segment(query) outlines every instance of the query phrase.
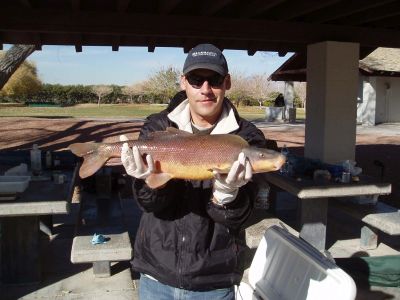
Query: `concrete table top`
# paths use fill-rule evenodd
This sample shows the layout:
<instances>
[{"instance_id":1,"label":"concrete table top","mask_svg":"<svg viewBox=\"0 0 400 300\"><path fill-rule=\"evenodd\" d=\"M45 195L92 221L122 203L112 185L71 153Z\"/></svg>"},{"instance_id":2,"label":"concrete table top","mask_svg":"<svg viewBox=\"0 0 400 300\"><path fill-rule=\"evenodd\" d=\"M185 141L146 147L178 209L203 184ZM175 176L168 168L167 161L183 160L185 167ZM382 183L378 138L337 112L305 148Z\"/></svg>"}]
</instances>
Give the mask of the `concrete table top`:
<instances>
[{"instance_id":1,"label":"concrete table top","mask_svg":"<svg viewBox=\"0 0 400 300\"><path fill-rule=\"evenodd\" d=\"M77 171L77 167L74 171L63 171L62 173L68 176L63 184L57 184L50 180L43 180L39 181L31 180L28 187L16 200L8 201L0 201L0 217L30 216L60 214L67 214L69 211L69 205L72 197L72 193Z\"/></svg>"},{"instance_id":2,"label":"concrete table top","mask_svg":"<svg viewBox=\"0 0 400 300\"><path fill-rule=\"evenodd\" d=\"M269 182L290 193L301 199L323 198L330 197L341 197L352 196L386 194L391 194L391 183L383 183L366 176L361 176L359 182L345 183L336 183L332 181L316 181L309 179L302 179L300 182L293 178L276 173L266 173L265 177Z\"/></svg>"}]
</instances>

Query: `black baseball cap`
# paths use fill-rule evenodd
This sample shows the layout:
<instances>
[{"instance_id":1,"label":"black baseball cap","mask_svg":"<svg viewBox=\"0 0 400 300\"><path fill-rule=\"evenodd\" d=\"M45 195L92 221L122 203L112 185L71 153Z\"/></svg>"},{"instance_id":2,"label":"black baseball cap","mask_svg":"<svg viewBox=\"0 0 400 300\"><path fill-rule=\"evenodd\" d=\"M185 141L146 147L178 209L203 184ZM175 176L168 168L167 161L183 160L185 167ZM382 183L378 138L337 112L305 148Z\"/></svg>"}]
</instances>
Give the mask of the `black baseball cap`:
<instances>
[{"instance_id":1,"label":"black baseball cap","mask_svg":"<svg viewBox=\"0 0 400 300\"><path fill-rule=\"evenodd\" d=\"M225 58L220 49L215 46L211 44L199 44L190 50L184 64L183 69L183 74L186 74L193 70L198 69L208 69L216 72L225 77L228 73L228 69L227 62Z\"/></svg>"}]
</instances>

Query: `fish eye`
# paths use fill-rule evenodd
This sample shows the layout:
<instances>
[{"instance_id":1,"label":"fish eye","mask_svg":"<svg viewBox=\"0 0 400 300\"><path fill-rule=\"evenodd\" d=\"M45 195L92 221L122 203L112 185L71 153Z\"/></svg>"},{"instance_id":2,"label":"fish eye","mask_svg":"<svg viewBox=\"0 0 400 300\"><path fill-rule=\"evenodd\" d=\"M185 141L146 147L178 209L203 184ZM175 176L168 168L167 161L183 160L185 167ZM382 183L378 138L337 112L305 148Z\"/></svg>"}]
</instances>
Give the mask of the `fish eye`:
<instances>
[{"instance_id":1,"label":"fish eye","mask_svg":"<svg viewBox=\"0 0 400 300\"><path fill-rule=\"evenodd\" d=\"M259 153L259 157L262 158L266 157L265 156L264 153Z\"/></svg>"}]
</instances>

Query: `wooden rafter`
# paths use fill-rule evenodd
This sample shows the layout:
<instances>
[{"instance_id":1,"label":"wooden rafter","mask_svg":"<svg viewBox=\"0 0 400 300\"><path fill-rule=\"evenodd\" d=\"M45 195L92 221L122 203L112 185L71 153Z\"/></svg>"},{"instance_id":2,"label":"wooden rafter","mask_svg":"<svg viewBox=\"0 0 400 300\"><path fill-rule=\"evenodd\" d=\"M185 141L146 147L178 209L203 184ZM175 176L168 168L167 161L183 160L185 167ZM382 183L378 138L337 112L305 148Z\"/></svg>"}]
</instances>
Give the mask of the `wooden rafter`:
<instances>
[{"instance_id":1,"label":"wooden rafter","mask_svg":"<svg viewBox=\"0 0 400 300\"><path fill-rule=\"evenodd\" d=\"M392 3L378 7L374 7L366 11L363 11L352 15L345 18L342 18L336 21L339 24L343 24L356 26L383 19L399 15L400 13L400 3L397 1Z\"/></svg>"},{"instance_id":2,"label":"wooden rafter","mask_svg":"<svg viewBox=\"0 0 400 300\"><path fill-rule=\"evenodd\" d=\"M81 1L79 0L71 0L71 6L73 11L80 11L81 5Z\"/></svg>"},{"instance_id":3,"label":"wooden rafter","mask_svg":"<svg viewBox=\"0 0 400 300\"><path fill-rule=\"evenodd\" d=\"M92 40L97 41L100 45L105 44L111 45L108 37L117 35L149 37L156 41L162 38L174 39L191 38L210 41L215 39L219 43L231 42L235 41L242 44L250 42L261 43L280 43L284 45L296 44L303 45L328 40L355 42L368 46L400 47L400 35L394 30L344 26L324 24L315 27L311 24L291 22L282 22L274 21L215 18L200 16L165 16L130 14L123 14L106 12L89 12L81 11L72 15L62 11L38 11L34 10L24 11L16 10L11 13L7 11L0 11L0 32L9 33L4 35L4 42L14 42L19 32L43 33L56 35L61 42L65 33L76 34L87 34L92 36ZM287 51L293 51L289 47ZM104 22L106 18L108 22Z\"/></svg>"},{"instance_id":4,"label":"wooden rafter","mask_svg":"<svg viewBox=\"0 0 400 300\"><path fill-rule=\"evenodd\" d=\"M378 1L374 0L354 0L352 1L346 1L337 5L330 6L329 8L310 15L304 20L316 23L323 23L327 22L352 15L361 12L365 11L372 8L376 8L383 5L396 1L397 0L382 0Z\"/></svg>"},{"instance_id":5,"label":"wooden rafter","mask_svg":"<svg viewBox=\"0 0 400 300\"><path fill-rule=\"evenodd\" d=\"M33 6L31 2L31 0L19 0L19 1L22 5L23 7L31 9L32 7L33 9Z\"/></svg>"},{"instance_id":6,"label":"wooden rafter","mask_svg":"<svg viewBox=\"0 0 400 300\"><path fill-rule=\"evenodd\" d=\"M215 14L223 8L232 2L232 0L214 0L210 2L206 2L203 6L201 13L203 15L211 16Z\"/></svg>"},{"instance_id":7,"label":"wooden rafter","mask_svg":"<svg viewBox=\"0 0 400 300\"><path fill-rule=\"evenodd\" d=\"M127 11L130 4L131 0L120 0L116 1L116 11L122 13L126 12Z\"/></svg>"},{"instance_id":8,"label":"wooden rafter","mask_svg":"<svg viewBox=\"0 0 400 300\"><path fill-rule=\"evenodd\" d=\"M281 7L278 11L274 10L273 15L273 19L280 20L290 20L303 15L316 11L325 7L328 7L334 4L339 2L341 0L328 0L324 1L318 0L305 0L299 1L291 2L290 6Z\"/></svg>"},{"instance_id":9,"label":"wooden rafter","mask_svg":"<svg viewBox=\"0 0 400 300\"><path fill-rule=\"evenodd\" d=\"M254 0L246 7L244 9L241 15L242 17L246 18L250 18L260 14L264 13L268 10L286 1L287 0Z\"/></svg>"},{"instance_id":10,"label":"wooden rafter","mask_svg":"<svg viewBox=\"0 0 400 300\"><path fill-rule=\"evenodd\" d=\"M172 12L179 4L182 0L160 0L158 6L158 13L166 15Z\"/></svg>"}]
</instances>

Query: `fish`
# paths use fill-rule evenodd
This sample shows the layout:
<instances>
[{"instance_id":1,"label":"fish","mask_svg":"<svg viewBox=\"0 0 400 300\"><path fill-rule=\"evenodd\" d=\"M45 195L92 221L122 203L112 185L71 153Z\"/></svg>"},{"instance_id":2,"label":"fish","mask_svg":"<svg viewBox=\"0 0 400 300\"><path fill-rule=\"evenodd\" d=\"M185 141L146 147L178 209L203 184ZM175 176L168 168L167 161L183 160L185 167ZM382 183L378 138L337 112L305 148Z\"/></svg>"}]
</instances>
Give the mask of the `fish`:
<instances>
[{"instance_id":1,"label":"fish","mask_svg":"<svg viewBox=\"0 0 400 300\"><path fill-rule=\"evenodd\" d=\"M230 134L201 135L189 133L169 126L165 131L157 131L152 133L144 139L126 141L130 147L137 146L145 162L146 155L151 154L155 164L155 173L146 178L146 182L150 188L156 188L162 186L172 179L199 180L213 179L215 170L223 174L228 173L232 165L238 158L240 151L244 153L251 165L253 173L261 173L279 170L285 162L285 156L272 150L250 146L247 141L238 135ZM85 178L91 176L109 161L118 159L117 164L122 164L120 160L122 145L126 142L104 143L73 143L68 148L76 155L84 159L79 171L80 178Z\"/></svg>"}]
</instances>

